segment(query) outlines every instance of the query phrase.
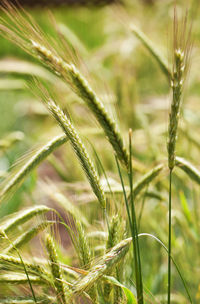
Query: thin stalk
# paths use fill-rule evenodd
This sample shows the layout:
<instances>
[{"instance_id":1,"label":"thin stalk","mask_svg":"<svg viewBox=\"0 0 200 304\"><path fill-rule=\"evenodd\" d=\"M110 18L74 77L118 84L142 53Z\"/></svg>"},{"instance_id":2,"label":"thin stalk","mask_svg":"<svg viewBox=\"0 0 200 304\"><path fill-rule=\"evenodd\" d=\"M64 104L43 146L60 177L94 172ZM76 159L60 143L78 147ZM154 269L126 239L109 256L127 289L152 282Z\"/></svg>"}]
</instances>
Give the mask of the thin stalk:
<instances>
[{"instance_id":1,"label":"thin stalk","mask_svg":"<svg viewBox=\"0 0 200 304\"><path fill-rule=\"evenodd\" d=\"M128 203L128 199L127 197L125 188L122 176L121 171L119 164L119 162L117 158L117 156L115 156L115 158L117 166L118 171L120 178L121 183L123 191L124 198L125 200L125 204L128 217L129 224L131 232L132 235L133 232L133 228L130 212Z\"/></svg>"},{"instance_id":2,"label":"thin stalk","mask_svg":"<svg viewBox=\"0 0 200 304\"><path fill-rule=\"evenodd\" d=\"M143 290L142 273L140 256L139 241L138 236L137 221L136 216L134 203L133 182L132 161L132 131L130 128L129 133L129 170L128 174L130 186L130 196L131 212L133 231L132 235L133 247L133 251L135 263L135 270L136 282L137 298L138 304L142 304L144 303L143 296Z\"/></svg>"},{"instance_id":3,"label":"thin stalk","mask_svg":"<svg viewBox=\"0 0 200 304\"><path fill-rule=\"evenodd\" d=\"M145 204L146 194L148 190L148 184L145 191L145 192L143 196L142 203L140 211L138 218L138 232L140 229L141 220Z\"/></svg>"},{"instance_id":4,"label":"thin stalk","mask_svg":"<svg viewBox=\"0 0 200 304\"><path fill-rule=\"evenodd\" d=\"M169 180L169 209L168 228L168 302L166 303L170 304L171 296L171 234L172 230L171 223L171 209L172 189L172 169L170 169Z\"/></svg>"}]
</instances>

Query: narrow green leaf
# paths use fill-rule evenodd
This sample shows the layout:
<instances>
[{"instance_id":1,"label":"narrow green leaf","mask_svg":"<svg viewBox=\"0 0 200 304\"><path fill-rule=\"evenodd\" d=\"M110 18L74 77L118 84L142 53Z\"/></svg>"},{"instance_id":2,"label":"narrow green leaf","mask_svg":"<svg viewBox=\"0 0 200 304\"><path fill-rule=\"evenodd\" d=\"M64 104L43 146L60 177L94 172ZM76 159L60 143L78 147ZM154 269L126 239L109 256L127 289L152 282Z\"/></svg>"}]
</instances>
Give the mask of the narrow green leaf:
<instances>
[{"instance_id":1,"label":"narrow green leaf","mask_svg":"<svg viewBox=\"0 0 200 304\"><path fill-rule=\"evenodd\" d=\"M191 213L189 208L188 203L183 191L181 191L180 194L180 198L181 204L183 211L184 214L188 222L191 223L192 218Z\"/></svg>"},{"instance_id":2,"label":"narrow green leaf","mask_svg":"<svg viewBox=\"0 0 200 304\"><path fill-rule=\"evenodd\" d=\"M111 283L117 286L122 288L126 297L127 301L126 303L129 304L137 304L136 298L134 294L132 293L130 289L129 289L113 277L109 276L104 276L104 280L105 279Z\"/></svg>"}]
</instances>

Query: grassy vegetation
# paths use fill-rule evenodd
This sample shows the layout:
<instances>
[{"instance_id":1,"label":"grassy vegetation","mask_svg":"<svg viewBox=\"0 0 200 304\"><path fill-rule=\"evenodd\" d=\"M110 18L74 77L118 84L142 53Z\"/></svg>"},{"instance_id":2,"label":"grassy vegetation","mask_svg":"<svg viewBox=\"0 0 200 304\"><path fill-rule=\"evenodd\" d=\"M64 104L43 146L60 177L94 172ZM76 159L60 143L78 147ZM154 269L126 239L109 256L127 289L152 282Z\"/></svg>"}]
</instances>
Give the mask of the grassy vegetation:
<instances>
[{"instance_id":1,"label":"grassy vegetation","mask_svg":"<svg viewBox=\"0 0 200 304\"><path fill-rule=\"evenodd\" d=\"M167 0L148 5L140 1L133 4L128 2L122 7L59 9L53 11L56 21L49 14L34 10L29 14L10 5L2 6L0 29L2 43L0 65L0 100L2 111L0 126L0 166L1 172L0 193L0 303L95 303L106 304L129 303L196 303L200 301L199 261L198 254L200 248L199 187L200 183L199 150L199 100L198 19L197 1L192 1L187 15L184 1L179 1L175 10L173 1Z\"/></svg>"}]
</instances>

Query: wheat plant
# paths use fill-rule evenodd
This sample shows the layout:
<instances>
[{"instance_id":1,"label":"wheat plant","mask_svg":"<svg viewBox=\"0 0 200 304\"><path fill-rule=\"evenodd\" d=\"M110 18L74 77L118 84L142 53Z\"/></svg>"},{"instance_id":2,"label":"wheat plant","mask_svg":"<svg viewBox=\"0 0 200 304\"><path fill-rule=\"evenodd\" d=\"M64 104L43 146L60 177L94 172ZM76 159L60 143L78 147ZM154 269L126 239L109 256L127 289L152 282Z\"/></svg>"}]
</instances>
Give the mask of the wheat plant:
<instances>
[{"instance_id":1,"label":"wheat plant","mask_svg":"<svg viewBox=\"0 0 200 304\"><path fill-rule=\"evenodd\" d=\"M186 16L180 23L174 9L173 53L171 62L167 63L166 57L148 37L136 25L126 23L123 35L132 35L124 43L128 47L125 53L140 42L150 55L148 60L155 67L157 75L163 75L166 91L171 94L171 105L169 117L168 130L166 134L162 119L156 111L149 108L144 102L140 105L133 100L137 93L131 80L133 76L133 58L126 59L124 54L120 54L122 24L116 26L116 38L97 51L92 51L89 65L92 74L86 73L74 47L73 42L77 45L86 57L90 55L77 37L61 24L55 25L56 38L51 37L42 30L32 16L19 6L3 0L1 4L0 34L19 47L32 58L45 66L41 76L35 72L28 71L26 92L35 98L42 109L41 130L46 125L51 136L21 159L7 172L3 172L0 184L0 203L3 208L19 195L17 190L23 189L39 167L33 189L19 198L24 202L22 208L0 219L0 303L64 303L124 304L167 303L197 303L199 296L195 279L182 269L181 248L184 238L193 242L195 248L200 249L198 206L194 204L199 193L200 173L194 157L189 161L177 141L180 113L187 124L187 116L182 109L183 91L188 70L191 50L191 31ZM92 84L93 74L99 80L99 70L107 76L113 57L122 76L111 72L113 82L117 83L116 91L108 102L105 95ZM7 141L1 141L1 153L7 155L15 140L7 135ZM198 140L188 132L186 138L199 149ZM194 257L194 252L189 248L183 253L188 257ZM166 152L160 148L168 137ZM96 58L101 58L102 62L94 65ZM141 80L140 92L146 88ZM121 7L117 7L118 12L123 15ZM183 181L186 177L189 181L187 186ZM8 67L7 72L17 70ZM54 134L62 128L63 133ZM137 42L132 38L133 34L137 37ZM54 174L45 175L48 170ZM190 206L193 197L194 207ZM28 69L34 65L29 62ZM169 188L167 180L169 171ZM172 278L176 279L174 286ZM147 64L142 54L142 59Z\"/></svg>"}]
</instances>

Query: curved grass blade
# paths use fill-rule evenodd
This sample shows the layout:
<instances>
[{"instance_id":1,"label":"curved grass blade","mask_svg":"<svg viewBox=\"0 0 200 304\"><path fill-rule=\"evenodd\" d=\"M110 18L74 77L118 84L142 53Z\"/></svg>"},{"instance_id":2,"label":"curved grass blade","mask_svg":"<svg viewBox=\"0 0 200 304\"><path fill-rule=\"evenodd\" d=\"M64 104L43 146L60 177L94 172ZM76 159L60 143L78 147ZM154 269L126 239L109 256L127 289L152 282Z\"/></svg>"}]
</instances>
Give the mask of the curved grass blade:
<instances>
[{"instance_id":1,"label":"curved grass blade","mask_svg":"<svg viewBox=\"0 0 200 304\"><path fill-rule=\"evenodd\" d=\"M32 284L31 280L28 273L22 257L18 249L15 246L15 251L16 251L23 266L26 278L28 283L30 287L31 292L33 297L34 302L37 303L37 302L34 290ZM6 233L2 230L0 230L0 237L2 237L8 240L8 242L12 245L10 246L14 246L14 245L10 239L8 237Z\"/></svg>"},{"instance_id":2,"label":"curved grass blade","mask_svg":"<svg viewBox=\"0 0 200 304\"><path fill-rule=\"evenodd\" d=\"M156 47L148 37L139 29L135 26L136 25L131 24L130 29L141 42L158 63L161 69L169 81L170 80L172 76L166 60L158 51L156 48Z\"/></svg>"},{"instance_id":3,"label":"curved grass blade","mask_svg":"<svg viewBox=\"0 0 200 304\"><path fill-rule=\"evenodd\" d=\"M187 284L178 266L173 257L172 255L171 258L171 259L174 264L183 284L184 287L188 297L191 304L193 304L193 303L189 290L187 286ZM143 236L147 236L152 238L156 240L165 250L168 254L169 252L169 250L168 249L160 239L155 236L151 234L146 233L142 233L138 235L139 237Z\"/></svg>"},{"instance_id":4,"label":"curved grass blade","mask_svg":"<svg viewBox=\"0 0 200 304\"><path fill-rule=\"evenodd\" d=\"M125 286L118 281L118 280L111 276L108 276L104 275L103 279L104 279L109 282L112 283L112 284L122 288L126 297L127 302L125 303L128 304L137 304L137 301L134 294Z\"/></svg>"},{"instance_id":5,"label":"curved grass blade","mask_svg":"<svg viewBox=\"0 0 200 304\"><path fill-rule=\"evenodd\" d=\"M176 157L175 159L175 163L177 167L178 167L182 170L194 181L198 184L200 185L200 171L189 162L183 158L179 157Z\"/></svg>"},{"instance_id":6,"label":"curved grass blade","mask_svg":"<svg viewBox=\"0 0 200 304\"><path fill-rule=\"evenodd\" d=\"M46 69L40 66L25 60L15 59L10 58L8 59L4 59L0 60L0 74L10 73L8 74L21 74L38 77L43 78L43 79L48 81L53 84L56 81L58 81L58 78L57 78L51 73Z\"/></svg>"}]
</instances>

